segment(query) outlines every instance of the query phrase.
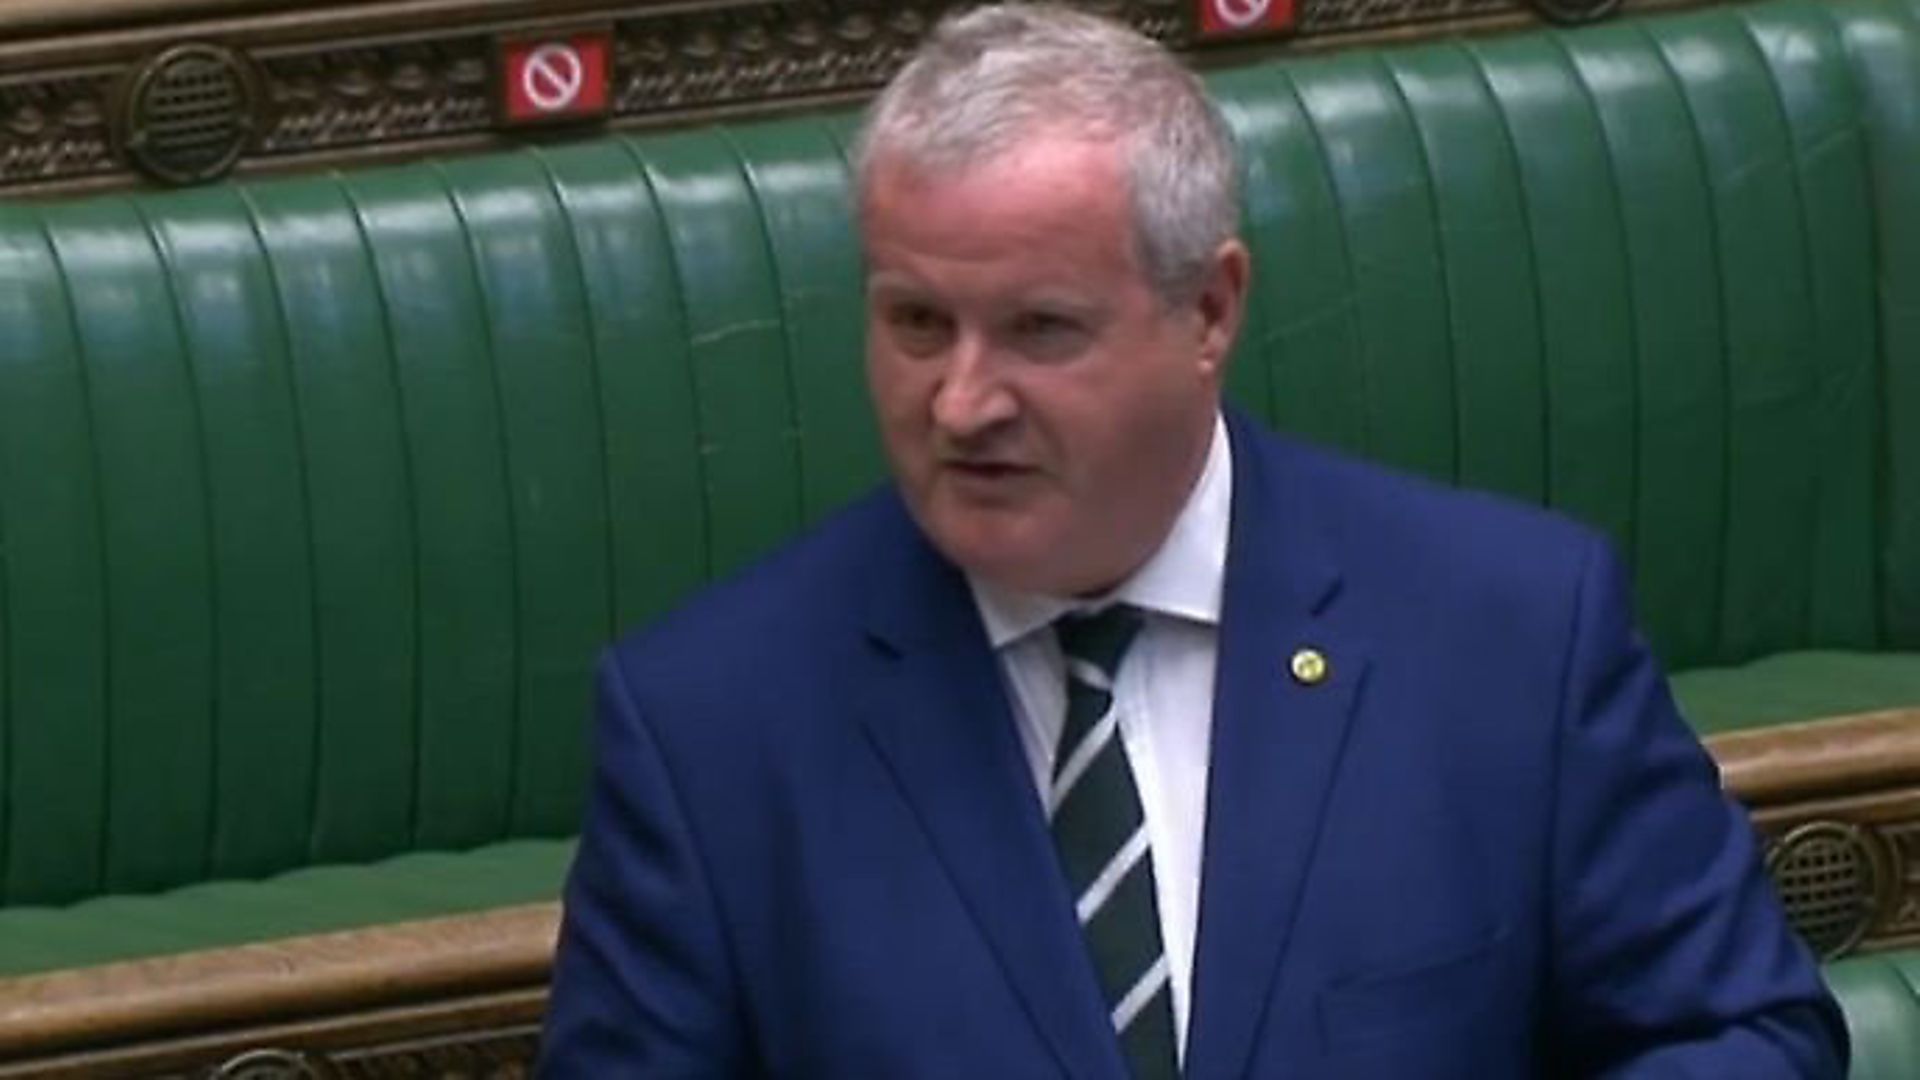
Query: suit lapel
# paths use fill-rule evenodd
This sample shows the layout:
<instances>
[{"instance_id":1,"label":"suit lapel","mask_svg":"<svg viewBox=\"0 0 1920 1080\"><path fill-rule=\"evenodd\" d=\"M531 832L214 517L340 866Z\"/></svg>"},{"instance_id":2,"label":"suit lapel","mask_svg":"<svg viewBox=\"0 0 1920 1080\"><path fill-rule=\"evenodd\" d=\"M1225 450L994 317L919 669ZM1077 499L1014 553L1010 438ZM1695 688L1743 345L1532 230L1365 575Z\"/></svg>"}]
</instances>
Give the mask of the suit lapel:
<instances>
[{"instance_id":1,"label":"suit lapel","mask_svg":"<svg viewBox=\"0 0 1920 1080\"><path fill-rule=\"evenodd\" d=\"M893 562L876 572L868 623L875 650L874 692L861 711L864 724L1000 966L1067 1074L1077 1077L1116 1076L1124 1071L1020 745L1000 672L963 577L935 553L901 512Z\"/></svg>"},{"instance_id":2,"label":"suit lapel","mask_svg":"<svg viewBox=\"0 0 1920 1080\"><path fill-rule=\"evenodd\" d=\"M1215 701L1199 925L1185 1073L1195 1079L1244 1075L1286 949L1365 669L1364 644L1338 620L1339 575L1332 544L1318 530L1288 453L1235 417L1231 419L1235 479ZM1295 676L1292 659L1304 649L1324 657L1327 669L1320 680Z\"/></svg>"}]
</instances>

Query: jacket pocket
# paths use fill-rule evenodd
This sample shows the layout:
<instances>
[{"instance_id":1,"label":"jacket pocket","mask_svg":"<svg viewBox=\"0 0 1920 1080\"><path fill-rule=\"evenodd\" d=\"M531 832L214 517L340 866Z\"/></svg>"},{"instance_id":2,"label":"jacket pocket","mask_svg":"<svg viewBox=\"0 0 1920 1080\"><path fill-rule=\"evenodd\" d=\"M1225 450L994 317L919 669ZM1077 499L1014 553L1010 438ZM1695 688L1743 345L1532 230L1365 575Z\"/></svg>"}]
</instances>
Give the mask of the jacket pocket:
<instances>
[{"instance_id":1,"label":"jacket pocket","mask_svg":"<svg viewBox=\"0 0 1920 1080\"><path fill-rule=\"evenodd\" d=\"M1438 1029L1466 1023L1482 1012L1495 993L1501 949L1507 935L1503 928L1464 945L1440 950L1380 974L1364 974L1338 981L1321 992L1318 1009L1322 1038L1329 1049L1397 1034Z\"/></svg>"}]
</instances>

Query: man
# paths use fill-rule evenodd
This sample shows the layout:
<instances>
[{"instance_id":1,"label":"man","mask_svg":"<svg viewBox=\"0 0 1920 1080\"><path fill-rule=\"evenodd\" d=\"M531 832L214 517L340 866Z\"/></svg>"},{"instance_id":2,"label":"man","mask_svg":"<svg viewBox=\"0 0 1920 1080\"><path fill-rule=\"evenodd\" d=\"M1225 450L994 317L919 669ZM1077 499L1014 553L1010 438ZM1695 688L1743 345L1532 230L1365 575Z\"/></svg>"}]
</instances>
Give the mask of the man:
<instances>
[{"instance_id":1,"label":"man","mask_svg":"<svg viewBox=\"0 0 1920 1080\"><path fill-rule=\"evenodd\" d=\"M897 483L608 655L603 666L595 793L570 884L542 1068L545 1076L1054 1077L1840 1077L1846 1037L1807 953L1786 928L1741 813L1726 802L1626 615L1620 570L1592 534L1544 514L1391 476L1279 439L1220 409L1221 380L1249 287L1229 142L1191 75L1151 43L1095 18L1045 6L1005 6L947 21L875 105L856 165L869 275L869 380Z\"/></svg>"}]
</instances>

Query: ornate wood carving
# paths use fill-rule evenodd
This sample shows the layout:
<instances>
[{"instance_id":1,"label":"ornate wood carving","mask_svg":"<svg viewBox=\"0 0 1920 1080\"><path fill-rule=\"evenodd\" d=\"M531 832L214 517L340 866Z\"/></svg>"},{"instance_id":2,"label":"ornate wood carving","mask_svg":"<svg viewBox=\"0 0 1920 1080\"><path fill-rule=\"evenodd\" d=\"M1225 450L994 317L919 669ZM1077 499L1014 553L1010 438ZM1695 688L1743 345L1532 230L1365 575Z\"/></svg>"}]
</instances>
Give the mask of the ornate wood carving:
<instances>
[{"instance_id":1,"label":"ornate wood carving","mask_svg":"<svg viewBox=\"0 0 1920 1080\"><path fill-rule=\"evenodd\" d=\"M1769 868L1794 921L1815 948L1829 957L1920 943L1920 710L1896 710L1732 733L1707 740L1729 790L1748 806L1767 846Z\"/></svg>"},{"instance_id":2,"label":"ornate wood carving","mask_svg":"<svg viewBox=\"0 0 1920 1080\"><path fill-rule=\"evenodd\" d=\"M301 154L370 143L414 140L486 130L492 125L490 38L472 35L427 41L295 52L260 57L259 63L269 87L267 105L272 117L254 152L261 155Z\"/></svg>"},{"instance_id":3,"label":"ornate wood carving","mask_svg":"<svg viewBox=\"0 0 1920 1080\"><path fill-rule=\"evenodd\" d=\"M1885 938L1920 940L1920 822L1905 822L1886 826L1876 831L1880 840L1884 843L1892 865L1890 875L1895 885L1896 895L1895 902L1877 928Z\"/></svg>"},{"instance_id":4,"label":"ornate wood carving","mask_svg":"<svg viewBox=\"0 0 1920 1080\"><path fill-rule=\"evenodd\" d=\"M105 106L114 79L111 72L81 73L75 72L33 80L0 81L0 188L111 174L123 168L113 150Z\"/></svg>"},{"instance_id":5,"label":"ornate wood carving","mask_svg":"<svg viewBox=\"0 0 1920 1080\"><path fill-rule=\"evenodd\" d=\"M140 132L140 117L118 126L112 118L128 110L130 88L167 49L197 42L235 50L259 81L251 112L238 123L251 133L236 168L251 173L499 145L521 137L499 125L498 44L505 36L563 32L589 25L613 29L610 117L586 131L643 126L842 101L867 93L890 77L928 27L960 0L709 0L705 3L641 0L620 4L582 0L364 0L300 6L260 0L113 0L29 0L0 7L0 194L39 194L125 186L143 181L127 143ZM1123 19L1174 48L1200 51L1200 60L1243 58L1254 49L1311 49L1375 38L1533 22L1529 0L1299 0L1294 37L1219 47L1197 42L1193 0L1085 0L1084 6ZM1697 0L1626 0L1642 9Z\"/></svg>"},{"instance_id":6,"label":"ornate wood carving","mask_svg":"<svg viewBox=\"0 0 1920 1080\"><path fill-rule=\"evenodd\" d=\"M322 1067L326 1075L344 1080L409 1080L420 1077L457 1077L478 1080L521 1080L530 1075L537 1044L537 1030L533 1029L493 1033L476 1039L455 1038L427 1044L399 1045L331 1056Z\"/></svg>"}]
</instances>

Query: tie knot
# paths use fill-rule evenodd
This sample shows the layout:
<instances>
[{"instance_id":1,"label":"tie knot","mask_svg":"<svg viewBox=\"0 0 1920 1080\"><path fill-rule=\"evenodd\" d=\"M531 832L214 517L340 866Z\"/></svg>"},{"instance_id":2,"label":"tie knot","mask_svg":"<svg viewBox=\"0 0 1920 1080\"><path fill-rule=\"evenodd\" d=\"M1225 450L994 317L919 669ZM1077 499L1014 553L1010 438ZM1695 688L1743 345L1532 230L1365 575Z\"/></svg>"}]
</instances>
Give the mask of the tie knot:
<instances>
[{"instance_id":1,"label":"tie knot","mask_svg":"<svg viewBox=\"0 0 1920 1080\"><path fill-rule=\"evenodd\" d=\"M1116 604L1094 613L1065 615L1056 620L1055 626L1062 652L1066 657L1092 664L1112 680L1126 651L1143 625L1142 613L1137 609L1123 604Z\"/></svg>"}]
</instances>

